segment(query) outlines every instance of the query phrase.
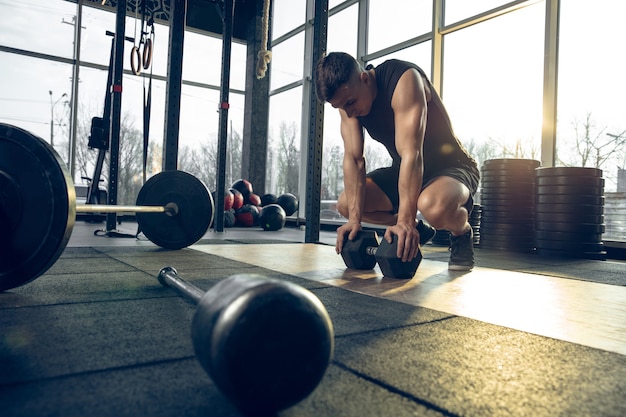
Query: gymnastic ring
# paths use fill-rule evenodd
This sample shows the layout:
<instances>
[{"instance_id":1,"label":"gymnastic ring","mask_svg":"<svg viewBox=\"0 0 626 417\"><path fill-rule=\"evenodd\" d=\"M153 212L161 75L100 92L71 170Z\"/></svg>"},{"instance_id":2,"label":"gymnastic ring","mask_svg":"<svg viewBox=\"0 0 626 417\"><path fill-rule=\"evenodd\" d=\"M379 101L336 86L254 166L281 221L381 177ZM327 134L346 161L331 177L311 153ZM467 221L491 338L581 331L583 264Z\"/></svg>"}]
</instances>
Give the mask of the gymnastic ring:
<instances>
[{"instance_id":1,"label":"gymnastic ring","mask_svg":"<svg viewBox=\"0 0 626 417\"><path fill-rule=\"evenodd\" d=\"M150 67L152 59L153 45L152 41L150 38L146 38L143 50L143 67L144 69L148 69Z\"/></svg>"},{"instance_id":2,"label":"gymnastic ring","mask_svg":"<svg viewBox=\"0 0 626 417\"><path fill-rule=\"evenodd\" d=\"M131 50L131 67L133 74L138 75L141 73L141 65L137 66L137 62L141 63L141 55L138 47L137 46L133 46Z\"/></svg>"}]
</instances>

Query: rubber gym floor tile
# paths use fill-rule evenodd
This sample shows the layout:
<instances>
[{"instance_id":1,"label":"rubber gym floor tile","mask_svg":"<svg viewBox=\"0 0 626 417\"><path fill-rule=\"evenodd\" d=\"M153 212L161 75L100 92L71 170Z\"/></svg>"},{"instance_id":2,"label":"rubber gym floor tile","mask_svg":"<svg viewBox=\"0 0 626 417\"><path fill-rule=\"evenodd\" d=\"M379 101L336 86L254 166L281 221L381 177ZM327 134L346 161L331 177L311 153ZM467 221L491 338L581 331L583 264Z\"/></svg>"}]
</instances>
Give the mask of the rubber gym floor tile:
<instances>
[{"instance_id":1,"label":"rubber gym floor tile","mask_svg":"<svg viewBox=\"0 0 626 417\"><path fill-rule=\"evenodd\" d=\"M194 358L187 358L179 360L148 363L134 367L122 367L108 370L87 372L47 379L35 382L1 387L0 392L0 408L4 417L33 416L51 415L69 417L97 416L102 417L124 417L147 416L155 417L178 416L209 416L240 417L241 415L229 401L224 398Z\"/></svg>"},{"instance_id":2,"label":"rubber gym floor tile","mask_svg":"<svg viewBox=\"0 0 626 417\"><path fill-rule=\"evenodd\" d=\"M446 416L435 405L424 403L418 400L394 391L392 388L379 384L345 369L331 364L321 382L313 393L299 404L280 413L280 417L329 417L333 416L350 417L378 417L382 416L405 417L437 417Z\"/></svg>"},{"instance_id":3,"label":"rubber gym floor tile","mask_svg":"<svg viewBox=\"0 0 626 417\"><path fill-rule=\"evenodd\" d=\"M66 247L59 258L81 258L86 257L84 258L106 257L103 253L95 248L91 247Z\"/></svg>"},{"instance_id":4,"label":"rubber gym floor tile","mask_svg":"<svg viewBox=\"0 0 626 417\"><path fill-rule=\"evenodd\" d=\"M105 274L97 272L87 273L57 274L44 274L33 282L0 294L0 309L9 308L63 304L97 302L146 298L169 297L174 293L170 291L164 291L156 278L142 271L133 270L120 273L109 273Z\"/></svg>"},{"instance_id":5,"label":"rubber gym floor tile","mask_svg":"<svg viewBox=\"0 0 626 417\"><path fill-rule=\"evenodd\" d=\"M106 273L116 272L119 273L127 272L134 269L130 266L108 257L99 257L79 258L61 257L45 272L49 275L62 274L66 274L69 272L80 272L84 271Z\"/></svg>"},{"instance_id":6,"label":"rubber gym floor tile","mask_svg":"<svg viewBox=\"0 0 626 417\"><path fill-rule=\"evenodd\" d=\"M335 361L358 373L390 386L407 395L437 406L454 416L621 416L626 415L626 403L622 400L626 388L626 357L619 355L463 318L458 317L424 325L354 335L337 339Z\"/></svg>"},{"instance_id":7,"label":"rubber gym floor tile","mask_svg":"<svg viewBox=\"0 0 626 417\"><path fill-rule=\"evenodd\" d=\"M0 347L0 385L46 379L88 372L103 371L112 368L134 366L155 361L170 360L194 355L190 338L191 319L194 309L180 297L56 305L3 310L0 316L0 327L3 331Z\"/></svg>"},{"instance_id":8,"label":"rubber gym floor tile","mask_svg":"<svg viewBox=\"0 0 626 417\"><path fill-rule=\"evenodd\" d=\"M449 314L423 308L417 308L409 305L356 293L338 288L326 288L313 291L320 299L326 308L333 323L336 337L393 328L399 328L440 321L453 316Z\"/></svg>"}]
</instances>

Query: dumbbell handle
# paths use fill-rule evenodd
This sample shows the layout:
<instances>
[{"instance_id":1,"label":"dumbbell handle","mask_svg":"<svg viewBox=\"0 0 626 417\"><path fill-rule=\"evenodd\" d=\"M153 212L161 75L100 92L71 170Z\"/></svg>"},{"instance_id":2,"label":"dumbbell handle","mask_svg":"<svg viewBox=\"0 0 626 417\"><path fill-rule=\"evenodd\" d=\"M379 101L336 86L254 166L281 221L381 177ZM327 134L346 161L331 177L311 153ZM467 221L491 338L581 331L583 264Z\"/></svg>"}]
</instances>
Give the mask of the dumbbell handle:
<instances>
[{"instance_id":1,"label":"dumbbell handle","mask_svg":"<svg viewBox=\"0 0 626 417\"><path fill-rule=\"evenodd\" d=\"M366 254L371 256L375 256L375 255L377 251L378 247L374 246L367 246L365 250Z\"/></svg>"},{"instance_id":2,"label":"dumbbell handle","mask_svg":"<svg viewBox=\"0 0 626 417\"><path fill-rule=\"evenodd\" d=\"M205 292L178 276L176 269L172 267L166 266L159 271L158 278L159 282L164 286L170 287L177 291L180 294L186 297L197 304L204 295Z\"/></svg>"}]
</instances>

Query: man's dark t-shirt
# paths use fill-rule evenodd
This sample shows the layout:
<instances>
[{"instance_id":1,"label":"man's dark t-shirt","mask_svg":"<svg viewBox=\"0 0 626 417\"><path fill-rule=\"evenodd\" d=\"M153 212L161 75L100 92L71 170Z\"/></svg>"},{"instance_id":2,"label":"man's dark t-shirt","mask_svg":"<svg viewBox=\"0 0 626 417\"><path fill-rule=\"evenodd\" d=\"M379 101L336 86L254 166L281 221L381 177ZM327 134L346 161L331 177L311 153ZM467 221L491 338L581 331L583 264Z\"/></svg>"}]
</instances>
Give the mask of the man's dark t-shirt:
<instances>
[{"instance_id":1,"label":"man's dark t-shirt","mask_svg":"<svg viewBox=\"0 0 626 417\"><path fill-rule=\"evenodd\" d=\"M431 99L428 103L427 121L423 146L424 178L434 178L440 170L451 167L475 167L476 163L462 146L453 131L449 117L439 96L421 68L412 63L398 60L388 60L376 67L375 72L377 87L377 94L369 114L358 118L371 137L384 145L387 149L395 165L401 162L395 144L395 130L393 110L391 106L392 97L400 77L411 68L416 69L423 77L431 91Z\"/></svg>"}]
</instances>

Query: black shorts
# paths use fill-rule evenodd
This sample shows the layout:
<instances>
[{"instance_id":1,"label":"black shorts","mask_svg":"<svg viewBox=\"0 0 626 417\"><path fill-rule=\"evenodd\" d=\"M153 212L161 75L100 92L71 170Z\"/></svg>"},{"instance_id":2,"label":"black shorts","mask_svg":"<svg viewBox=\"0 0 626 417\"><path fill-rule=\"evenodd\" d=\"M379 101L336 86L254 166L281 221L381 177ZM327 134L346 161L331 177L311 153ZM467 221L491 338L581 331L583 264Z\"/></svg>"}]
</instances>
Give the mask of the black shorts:
<instances>
[{"instance_id":1,"label":"black shorts","mask_svg":"<svg viewBox=\"0 0 626 417\"><path fill-rule=\"evenodd\" d=\"M470 191L470 197L464 206L470 214L474 205L473 196L477 192L480 175L477 166L469 165L471 166L461 166L444 168L435 173L433 176L428 178L424 177L423 182L422 189L426 188L436 177L443 176L447 176L456 179L466 186ZM380 168L370 172L366 175L389 197L393 207L393 213L397 213L399 206L398 182L400 165L395 164L389 167Z\"/></svg>"}]
</instances>

